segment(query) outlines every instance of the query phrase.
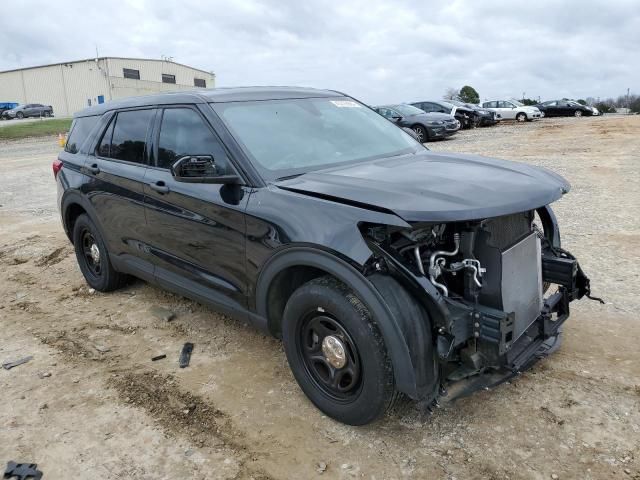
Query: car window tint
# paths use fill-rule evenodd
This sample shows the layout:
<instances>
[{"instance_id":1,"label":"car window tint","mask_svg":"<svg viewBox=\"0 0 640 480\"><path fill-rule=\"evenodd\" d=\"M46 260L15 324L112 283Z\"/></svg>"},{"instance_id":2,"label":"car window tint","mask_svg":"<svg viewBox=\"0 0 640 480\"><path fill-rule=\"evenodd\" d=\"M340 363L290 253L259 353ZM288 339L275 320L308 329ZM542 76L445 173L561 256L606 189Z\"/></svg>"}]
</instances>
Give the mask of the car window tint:
<instances>
[{"instance_id":1,"label":"car window tint","mask_svg":"<svg viewBox=\"0 0 640 480\"><path fill-rule=\"evenodd\" d=\"M97 155L104 157L109 157L111 140L112 138L115 121L115 116L110 122L107 129L103 135L99 145L97 149Z\"/></svg>"},{"instance_id":2,"label":"car window tint","mask_svg":"<svg viewBox=\"0 0 640 480\"><path fill-rule=\"evenodd\" d=\"M65 146L65 151L69 153L75 154L79 152L82 145L86 140L99 118L98 116L92 116L88 117L80 117L75 119L71 128L69 137Z\"/></svg>"},{"instance_id":3,"label":"car window tint","mask_svg":"<svg viewBox=\"0 0 640 480\"><path fill-rule=\"evenodd\" d=\"M186 156L209 155L213 156L218 171L227 171L228 164L224 150L218 139L197 112L188 108L173 108L164 110L161 126L158 147L158 157L157 166L163 168L169 168L179 159Z\"/></svg>"},{"instance_id":4,"label":"car window tint","mask_svg":"<svg viewBox=\"0 0 640 480\"><path fill-rule=\"evenodd\" d=\"M145 158L144 154L147 133L154 110L146 109L148 110L129 111L119 112L113 122L113 131L108 149L108 155L102 154L105 141L109 137L105 135L99 148L100 154L115 159L136 163L145 163Z\"/></svg>"}]
</instances>

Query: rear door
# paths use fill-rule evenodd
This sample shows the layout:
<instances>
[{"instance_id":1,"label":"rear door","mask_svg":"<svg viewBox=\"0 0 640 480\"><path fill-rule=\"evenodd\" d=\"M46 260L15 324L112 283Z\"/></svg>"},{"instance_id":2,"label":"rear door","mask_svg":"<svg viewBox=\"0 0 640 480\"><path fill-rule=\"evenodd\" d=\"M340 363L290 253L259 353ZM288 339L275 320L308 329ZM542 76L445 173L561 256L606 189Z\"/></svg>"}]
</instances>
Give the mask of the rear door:
<instances>
[{"instance_id":1,"label":"rear door","mask_svg":"<svg viewBox=\"0 0 640 480\"><path fill-rule=\"evenodd\" d=\"M153 164L145 180L145 204L151 236L150 244L157 282L173 289L184 289L231 311L243 311L246 306L245 235L245 211L250 190L242 186L207 183L177 181L171 169L183 157L212 159L219 174L237 174L228 154L220 140L196 106L185 105L165 108L158 113L153 141Z\"/></svg>"},{"instance_id":2,"label":"rear door","mask_svg":"<svg viewBox=\"0 0 640 480\"><path fill-rule=\"evenodd\" d=\"M148 165L148 152L146 147L156 110L152 108L125 110L113 113L98 139L94 150L85 163L85 173L91 177L91 181L86 184L86 197L91 202L100 225L113 263L117 268L147 279L153 279L153 267L148 258L147 243L148 239L144 205L144 180Z\"/></svg>"}]
</instances>

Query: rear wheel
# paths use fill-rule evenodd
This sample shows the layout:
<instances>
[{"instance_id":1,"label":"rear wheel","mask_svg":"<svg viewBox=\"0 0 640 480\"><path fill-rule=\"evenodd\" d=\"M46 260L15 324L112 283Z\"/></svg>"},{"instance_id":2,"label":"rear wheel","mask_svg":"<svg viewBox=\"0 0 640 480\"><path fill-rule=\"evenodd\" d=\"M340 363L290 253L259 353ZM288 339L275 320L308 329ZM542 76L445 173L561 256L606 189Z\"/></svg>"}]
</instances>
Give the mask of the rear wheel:
<instances>
[{"instance_id":1,"label":"rear wheel","mask_svg":"<svg viewBox=\"0 0 640 480\"><path fill-rule=\"evenodd\" d=\"M126 279L125 275L116 271L111 264L107 250L103 240L98 230L93 222L88 215L82 214L75 221L73 232L73 240L77 261L87 283L96 290L105 292L117 289L125 283Z\"/></svg>"},{"instance_id":2,"label":"rear wheel","mask_svg":"<svg viewBox=\"0 0 640 480\"><path fill-rule=\"evenodd\" d=\"M289 365L300 387L315 406L329 416L341 422L352 425L361 425L369 423L382 415L392 404L396 396L392 366L379 330L366 307L350 289L332 277L327 276L310 281L296 290L287 303L283 317L283 342Z\"/></svg>"},{"instance_id":3,"label":"rear wheel","mask_svg":"<svg viewBox=\"0 0 640 480\"><path fill-rule=\"evenodd\" d=\"M428 139L428 134L426 128L420 125L416 125L412 127L412 129L418 138L419 143L424 143L429 140Z\"/></svg>"},{"instance_id":4,"label":"rear wheel","mask_svg":"<svg viewBox=\"0 0 640 480\"><path fill-rule=\"evenodd\" d=\"M50 117L50 115L51 115L49 111L44 111L43 114L44 117Z\"/></svg>"},{"instance_id":5,"label":"rear wheel","mask_svg":"<svg viewBox=\"0 0 640 480\"><path fill-rule=\"evenodd\" d=\"M574 116L577 117L581 117L583 113L581 110L577 110L574 112Z\"/></svg>"},{"instance_id":6,"label":"rear wheel","mask_svg":"<svg viewBox=\"0 0 640 480\"><path fill-rule=\"evenodd\" d=\"M519 122L525 122L527 119L527 115L523 112L521 112L516 115L516 120Z\"/></svg>"}]
</instances>

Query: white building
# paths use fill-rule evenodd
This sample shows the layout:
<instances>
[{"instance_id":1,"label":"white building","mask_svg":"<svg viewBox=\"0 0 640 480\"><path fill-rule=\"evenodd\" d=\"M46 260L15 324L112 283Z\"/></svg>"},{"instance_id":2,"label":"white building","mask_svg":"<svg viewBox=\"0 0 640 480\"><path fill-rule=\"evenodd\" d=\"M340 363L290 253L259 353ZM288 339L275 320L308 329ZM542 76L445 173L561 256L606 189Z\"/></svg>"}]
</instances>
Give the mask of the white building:
<instances>
[{"instance_id":1,"label":"white building","mask_svg":"<svg viewBox=\"0 0 640 480\"><path fill-rule=\"evenodd\" d=\"M98 58L12 70L0 72L0 102L37 103L52 106L56 116L60 117L71 116L75 112L89 106L115 99L161 92L199 88L215 88L215 74L167 60L109 57Z\"/></svg>"}]
</instances>

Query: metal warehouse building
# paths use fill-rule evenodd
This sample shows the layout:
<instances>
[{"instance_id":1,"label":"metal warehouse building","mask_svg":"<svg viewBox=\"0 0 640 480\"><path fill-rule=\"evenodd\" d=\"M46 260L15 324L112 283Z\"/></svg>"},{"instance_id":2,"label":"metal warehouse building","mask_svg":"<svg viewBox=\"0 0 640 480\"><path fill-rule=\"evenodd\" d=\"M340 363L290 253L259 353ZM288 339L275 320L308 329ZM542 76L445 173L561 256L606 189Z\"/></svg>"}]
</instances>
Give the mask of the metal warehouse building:
<instances>
[{"instance_id":1,"label":"metal warehouse building","mask_svg":"<svg viewBox=\"0 0 640 480\"><path fill-rule=\"evenodd\" d=\"M215 74L167 60L109 57L102 57L91 59L12 70L0 72L0 102L37 103L52 106L55 115L60 117L71 116L75 112L89 106L124 97L150 94L165 91L200 88L215 88Z\"/></svg>"}]
</instances>

